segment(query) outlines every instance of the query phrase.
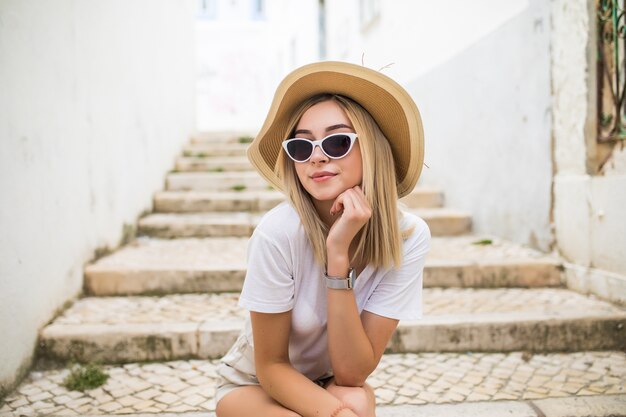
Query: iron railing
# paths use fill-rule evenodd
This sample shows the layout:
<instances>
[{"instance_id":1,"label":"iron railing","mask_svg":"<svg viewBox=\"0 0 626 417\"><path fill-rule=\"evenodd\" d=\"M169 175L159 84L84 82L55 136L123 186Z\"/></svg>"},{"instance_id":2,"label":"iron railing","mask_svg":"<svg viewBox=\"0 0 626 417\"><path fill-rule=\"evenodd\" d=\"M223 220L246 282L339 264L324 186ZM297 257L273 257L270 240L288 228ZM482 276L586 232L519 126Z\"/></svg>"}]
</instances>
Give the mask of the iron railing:
<instances>
[{"instance_id":1,"label":"iron railing","mask_svg":"<svg viewBox=\"0 0 626 417\"><path fill-rule=\"evenodd\" d=\"M625 112L626 82L626 13L626 0L596 0L598 34L597 38L598 52L597 67L598 99L598 133L597 140L601 143L624 141L626 137L626 116Z\"/></svg>"}]
</instances>

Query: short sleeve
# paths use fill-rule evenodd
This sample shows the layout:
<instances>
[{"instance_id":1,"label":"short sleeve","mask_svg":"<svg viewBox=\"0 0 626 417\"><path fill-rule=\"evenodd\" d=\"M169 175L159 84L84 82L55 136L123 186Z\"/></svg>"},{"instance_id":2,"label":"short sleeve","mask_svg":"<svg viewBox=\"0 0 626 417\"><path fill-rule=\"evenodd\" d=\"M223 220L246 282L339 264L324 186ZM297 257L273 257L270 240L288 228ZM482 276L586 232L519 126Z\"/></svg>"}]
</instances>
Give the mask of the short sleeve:
<instances>
[{"instance_id":1,"label":"short sleeve","mask_svg":"<svg viewBox=\"0 0 626 417\"><path fill-rule=\"evenodd\" d=\"M277 240L266 234L257 228L248 243L247 266L247 271L239 302L240 306L251 311L267 313L279 313L293 309L295 289L291 265L289 247L281 247Z\"/></svg>"},{"instance_id":2,"label":"short sleeve","mask_svg":"<svg viewBox=\"0 0 626 417\"><path fill-rule=\"evenodd\" d=\"M423 273L426 255L430 247L430 232L428 227L422 219L415 217L416 222L414 232L404 241L403 261L399 269L390 269L383 277L375 288L364 306L364 310L385 317L401 320L415 320L422 317L422 297Z\"/></svg>"}]
</instances>

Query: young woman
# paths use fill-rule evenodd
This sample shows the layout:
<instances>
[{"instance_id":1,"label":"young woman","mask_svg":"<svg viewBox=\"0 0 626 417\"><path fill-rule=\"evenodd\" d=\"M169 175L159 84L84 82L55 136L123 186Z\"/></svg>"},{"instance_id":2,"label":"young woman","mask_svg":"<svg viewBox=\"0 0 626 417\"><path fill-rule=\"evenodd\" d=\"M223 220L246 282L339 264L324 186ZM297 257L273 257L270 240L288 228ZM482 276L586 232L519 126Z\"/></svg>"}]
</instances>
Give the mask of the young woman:
<instances>
[{"instance_id":1,"label":"young woman","mask_svg":"<svg viewBox=\"0 0 626 417\"><path fill-rule=\"evenodd\" d=\"M374 417L376 397L365 381L376 367L399 321L416 319L421 316L422 273L430 239L428 227L419 217L397 210L397 199L411 191L418 179L423 161L423 132L417 107L404 89L383 74L360 66L337 62L322 62L301 67L287 76L279 86L265 123L248 150L249 159L262 176L287 195L289 200L268 212L257 227L249 243L247 273L239 304L251 312L245 328L218 368L222 381L216 392L217 417L315 416L320 417Z\"/></svg>"}]
</instances>

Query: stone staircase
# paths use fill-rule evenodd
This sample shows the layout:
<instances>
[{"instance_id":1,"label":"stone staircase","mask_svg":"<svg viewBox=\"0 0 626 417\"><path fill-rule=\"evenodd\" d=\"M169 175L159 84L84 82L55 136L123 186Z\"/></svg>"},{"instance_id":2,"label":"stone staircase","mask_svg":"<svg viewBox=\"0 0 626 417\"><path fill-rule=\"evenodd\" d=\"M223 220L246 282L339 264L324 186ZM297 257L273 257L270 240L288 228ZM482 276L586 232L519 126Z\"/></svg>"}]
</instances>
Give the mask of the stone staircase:
<instances>
[{"instance_id":1,"label":"stone staircase","mask_svg":"<svg viewBox=\"0 0 626 417\"><path fill-rule=\"evenodd\" d=\"M253 171L245 156L246 144L239 143L236 135L195 137L176 161L176 170L166 175L165 190L154 195L154 212L139 221L139 237L130 244L85 268L85 295L41 331L39 355L53 360L129 364L145 361L194 361L220 358L233 343L247 313L235 305L246 271L246 243L260 217L269 209L284 200L280 193L272 189ZM471 220L469 214L444 207L443 191L418 185L403 201L407 209L418 214L429 224L433 236L431 252L427 258L424 280L424 319L412 322L401 322L390 343L384 361L393 362L393 354L424 355L441 352L464 356L469 352L497 352L497 356L556 352L617 351L626 349L626 309L562 288L560 263L556 259L495 237L471 234Z\"/></svg>"}]
</instances>

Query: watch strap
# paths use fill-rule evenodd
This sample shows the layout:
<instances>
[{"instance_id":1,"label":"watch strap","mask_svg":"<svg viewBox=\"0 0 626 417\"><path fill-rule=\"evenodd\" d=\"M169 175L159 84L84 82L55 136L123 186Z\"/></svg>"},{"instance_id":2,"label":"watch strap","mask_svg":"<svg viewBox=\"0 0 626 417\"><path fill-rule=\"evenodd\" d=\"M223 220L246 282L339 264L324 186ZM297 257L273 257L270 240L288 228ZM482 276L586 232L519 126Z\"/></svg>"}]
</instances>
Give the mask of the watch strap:
<instances>
[{"instance_id":1,"label":"watch strap","mask_svg":"<svg viewBox=\"0 0 626 417\"><path fill-rule=\"evenodd\" d=\"M354 289L355 273L354 268L351 268L348 273L348 277L336 277L328 276L326 272L324 274L327 288L334 289Z\"/></svg>"}]
</instances>

